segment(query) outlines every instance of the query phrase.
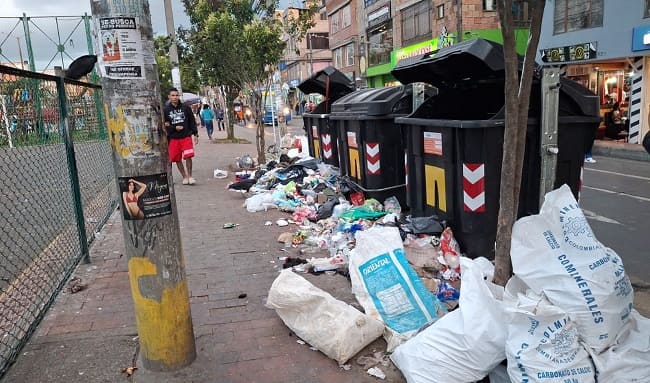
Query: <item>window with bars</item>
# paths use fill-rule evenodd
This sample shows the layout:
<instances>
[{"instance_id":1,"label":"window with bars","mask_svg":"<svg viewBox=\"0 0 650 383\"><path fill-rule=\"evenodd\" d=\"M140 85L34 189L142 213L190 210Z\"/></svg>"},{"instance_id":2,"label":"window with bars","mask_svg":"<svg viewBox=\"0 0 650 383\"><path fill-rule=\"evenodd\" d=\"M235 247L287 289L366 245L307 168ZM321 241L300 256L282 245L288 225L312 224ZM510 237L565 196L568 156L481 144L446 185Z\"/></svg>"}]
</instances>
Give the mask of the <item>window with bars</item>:
<instances>
[{"instance_id":1,"label":"window with bars","mask_svg":"<svg viewBox=\"0 0 650 383\"><path fill-rule=\"evenodd\" d=\"M554 34L559 34L579 30L598 27L602 27L603 23L603 4L604 0L556 0L554 11Z\"/></svg>"},{"instance_id":2,"label":"window with bars","mask_svg":"<svg viewBox=\"0 0 650 383\"><path fill-rule=\"evenodd\" d=\"M431 37L431 0L425 0L406 8L401 11L402 37L403 44L406 45L423 39L423 37Z\"/></svg>"}]
</instances>

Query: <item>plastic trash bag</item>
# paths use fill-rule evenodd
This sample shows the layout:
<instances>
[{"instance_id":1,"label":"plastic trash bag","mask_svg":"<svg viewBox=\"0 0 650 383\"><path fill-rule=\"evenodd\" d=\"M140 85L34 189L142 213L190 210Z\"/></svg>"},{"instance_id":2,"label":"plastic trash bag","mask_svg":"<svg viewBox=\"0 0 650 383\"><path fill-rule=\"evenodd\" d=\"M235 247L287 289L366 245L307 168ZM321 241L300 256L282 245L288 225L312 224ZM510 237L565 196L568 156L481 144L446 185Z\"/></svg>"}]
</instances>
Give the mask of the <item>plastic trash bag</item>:
<instances>
[{"instance_id":1,"label":"plastic trash bag","mask_svg":"<svg viewBox=\"0 0 650 383\"><path fill-rule=\"evenodd\" d=\"M387 333L388 350L390 351L400 343L414 335L419 328L435 321L446 312L446 308L424 285L406 259L400 236L397 229L393 227L373 227L366 231L359 231L355 234L356 246L350 253L350 274L353 292L367 314L383 321L391 331Z\"/></svg>"},{"instance_id":2,"label":"plastic trash bag","mask_svg":"<svg viewBox=\"0 0 650 383\"><path fill-rule=\"evenodd\" d=\"M622 261L614 251L606 247L596 239L584 215L568 186L563 186L547 194L539 214L519 219L513 226L511 252L513 272L537 294L544 293L550 302L567 312L577 324L580 336L584 343L600 352L615 341L616 336L629 320L632 307L633 293L631 283L625 272Z\"/></svg>"},{"instance_id":3,"label":"plastic trash bag","mask_svg":"<svg viewBox=\"0 0 650 383\"><path fill-rule=\"evenodd\" d=\"M470 259L461 257L462 285L459 304L460 308L445 315L436 322L397 348L391 356L392 360L401 371L409 383L430 383L434 382L463 383L475 382L487 376L505 357L505 346L507 331L502 302L503 288L485 280L480 266Z\"/></svg>"},{"instance_id":4,"label":"plastic trash bag","mask_svg":"<svg viewBox=\"0 0 650 383\"><path fill-rule=\"evenodd\" d=\"M381 322L362 313L353 307L334 298L326 292L316 287L306 280L289 269L284 269L273 283L269 292L266 304L268 308L274 309L286 325L299 337L342 365L382 334L384 327Z\"/></svg>"},{"instance_id":5,"label":"plastic trash bag","mask_svg":"<svg viewBox=\"0 0 650 383\"><path fill-rule=\"evenodd\" d=\"M274 203L274 199L272 193L260 193L262 194L257 194L246 199L244 204L248 212L266 211L270 208L277 208L276 204Z\"/></svg>"}]
</instances>

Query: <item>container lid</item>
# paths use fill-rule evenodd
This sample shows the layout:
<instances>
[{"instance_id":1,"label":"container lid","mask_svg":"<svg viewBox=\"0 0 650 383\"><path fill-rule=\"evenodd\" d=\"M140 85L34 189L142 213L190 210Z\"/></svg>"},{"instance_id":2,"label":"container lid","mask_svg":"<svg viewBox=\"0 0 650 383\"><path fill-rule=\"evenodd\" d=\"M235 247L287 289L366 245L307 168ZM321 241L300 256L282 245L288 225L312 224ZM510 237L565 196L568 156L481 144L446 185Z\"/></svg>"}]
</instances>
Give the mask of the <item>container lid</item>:
<instances>
[{"instance_id":1,"label":"container lid","mask_svg":"<svg viewBox=\"0 0 650 383\"><path fill-rule=\"evenodd\" d=\"M349 78L332 66L329 66L315 73L297 86L305 94L317 93L326 96L328 83L329 80L329 99L334 100L354 91L355 87Z\"/></svg>"},{"instance_id":2,"label":"container lid","mask_svg":"<svg viewBox=\"0 0 650 383\"><path fill-rule=\"evenodd\" d=\"M371 88L359 90L349 94L341 98L332 104L330 118L335 119L339 119L336 117L348 116L344 118L363 119L372 116L386 116L396 114L407 114L411 113L412 105L412 91L410 86L397 86L395 87Z\"/></svg>"},{"instance_id":3,"label":"container lid","mask_svg":"<svg viewBox=\"0 0 650 383\"><path fill-rule=\"evenodd\" d=\"M471 79L482 79L494 77L502 77L505 69L502 46L494 42L479 38L465 41L424 55L400 60L391 72L394 77L403 84L418 82L425 82L440 88L449 86L462 80Z\"/></svg>"}]
</instances>

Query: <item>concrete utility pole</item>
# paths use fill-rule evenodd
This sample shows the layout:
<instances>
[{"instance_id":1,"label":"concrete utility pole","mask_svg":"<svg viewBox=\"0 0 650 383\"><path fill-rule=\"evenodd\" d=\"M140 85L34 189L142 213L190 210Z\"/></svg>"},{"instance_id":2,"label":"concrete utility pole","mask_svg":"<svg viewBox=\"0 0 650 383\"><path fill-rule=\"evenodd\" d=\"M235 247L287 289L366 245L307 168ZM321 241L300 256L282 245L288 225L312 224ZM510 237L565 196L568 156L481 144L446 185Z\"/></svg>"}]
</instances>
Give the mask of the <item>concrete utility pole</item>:
<instances>
[{"instance_id":1,"label":"concrete utility pole","mask_svg":"<svg viewBox=\"0 0 650 383\"><path fill-rule=\"evenodd\" d=\"M149 4L147 0L91 0L93 20L99 43L98 66L102 77L103 97L116 177L130 280L140 344L140 357L145 368L156 371L173 371L189 365L196 357L193 329L172 175L167 150L167 142L163 129L159 85L154 54L153 36Z\"/></svg>"},{"instance_id":2,"label":"concrete utility pole","mask_svg":"<svg viewBox=\"0 0 650 383\"><path fill-rule=\"evenodd\" d=\"M171 0L164 0L164 4L166 20L166 25L167 33L171 40L171 45L169 51L170 59L172 67L172 82L174 87L178 89L181 99L183 95L181 77L179 65L178 46L177 48L175 29L173 17L173 10L171 4Z\"/></svg>"}]
</instances>

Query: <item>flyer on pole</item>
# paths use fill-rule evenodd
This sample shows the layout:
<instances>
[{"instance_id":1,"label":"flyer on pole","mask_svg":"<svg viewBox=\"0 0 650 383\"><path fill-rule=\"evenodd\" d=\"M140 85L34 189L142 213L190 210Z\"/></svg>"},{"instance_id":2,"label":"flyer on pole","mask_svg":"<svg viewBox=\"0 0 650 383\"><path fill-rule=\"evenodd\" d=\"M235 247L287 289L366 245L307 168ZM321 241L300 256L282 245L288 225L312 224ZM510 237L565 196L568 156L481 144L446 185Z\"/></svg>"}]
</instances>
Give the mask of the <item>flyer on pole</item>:
<instances>
[{"instance_id":1,"label":"flyer on pole","mask_svg":"<svg viewBox=\"0 0 650 383\"><path fill-rule=\"evenodd\" d=\"M98 61L102 76L114 79L140 79L144 77L144 65L141 34L137 26L135 17L109 17L99 19L100 43L101 54L98 55Z\"/></svg>"}]
</instances>

